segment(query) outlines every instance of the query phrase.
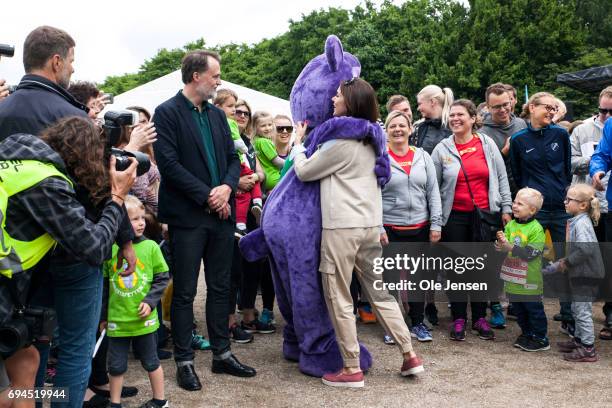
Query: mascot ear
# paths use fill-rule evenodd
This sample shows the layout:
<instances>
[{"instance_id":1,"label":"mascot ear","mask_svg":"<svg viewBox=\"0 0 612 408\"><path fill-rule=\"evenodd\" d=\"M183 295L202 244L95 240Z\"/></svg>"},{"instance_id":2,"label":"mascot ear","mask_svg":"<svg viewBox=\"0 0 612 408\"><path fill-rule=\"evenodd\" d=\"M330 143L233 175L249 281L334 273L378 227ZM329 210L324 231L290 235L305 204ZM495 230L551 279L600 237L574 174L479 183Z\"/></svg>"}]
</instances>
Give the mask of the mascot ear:
<instances>
[{"instance_id":1,"label":"mascot ear","mask_svg":"<svg viewBox=\"0 0 612 408\"><path fill-rule=\"evenodd\" d=\"M331 35L327 37L325 45L325 53L328 65L331 71L332 72L336 72L342 64L344 57L342 45L338 37L334 35Z\"/></svg>"}]
</instances>

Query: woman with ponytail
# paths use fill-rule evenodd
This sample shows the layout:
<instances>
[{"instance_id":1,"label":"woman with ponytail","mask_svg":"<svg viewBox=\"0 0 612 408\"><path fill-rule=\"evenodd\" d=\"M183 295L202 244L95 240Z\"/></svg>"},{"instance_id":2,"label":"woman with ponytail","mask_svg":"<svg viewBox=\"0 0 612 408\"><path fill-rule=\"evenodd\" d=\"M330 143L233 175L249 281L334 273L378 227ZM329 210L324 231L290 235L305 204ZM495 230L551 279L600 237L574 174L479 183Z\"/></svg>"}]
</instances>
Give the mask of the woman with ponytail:
<instances>
[{"instance_id":1,"label":"woman with ponytail","mask_svg":"<svg viewBox=\"0 0 612 408\"><path fill-rule=\"evenodd\" d=\"M411 144L422 148L430 155L438 143L443 139L451 135L451 132L448 126L450 108L454 100L453 91L449 88L443 89L436 85L426 85L417 95L418 110L424 120L417 124Z\"/></svg>"}]
</instances>

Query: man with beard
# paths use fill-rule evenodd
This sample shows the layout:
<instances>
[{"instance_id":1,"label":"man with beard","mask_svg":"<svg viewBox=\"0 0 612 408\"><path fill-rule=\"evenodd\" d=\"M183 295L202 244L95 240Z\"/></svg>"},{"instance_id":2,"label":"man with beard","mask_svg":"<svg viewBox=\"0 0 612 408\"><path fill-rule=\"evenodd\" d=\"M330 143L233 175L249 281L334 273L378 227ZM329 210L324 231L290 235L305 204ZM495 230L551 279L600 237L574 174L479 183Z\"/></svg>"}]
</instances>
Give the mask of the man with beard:
<instances>
[{"instance_id":1,"label":"man with beard","mask_svg":"<svg viewBox=\"0 0 612 408\"><path fill-rule=\"evenodd\" d=\"M201 390L201 384L194 368L194 352L191 347L193 323L193 304L196 294L200 265L203 259L207 286L206 309L206 321L213 354L212 372L252 378L256 373L253 368L243 365L232 355L230 347L227 306L229 302L230 290L232 254L234 243L234 197L240 173L240 162L235 150L224 112L209 102L220 83L220 56L212 52L199 50L190 52L183 58L181 70L184 87L174 96L156 108L154 119L158 134L154 149L161 177L159 196L159 221L168 224L172 257L172 269L174 286L172 304L172 327L177 367L177 381L180 387L190 391Z\"/></svg>"}]
</instances>

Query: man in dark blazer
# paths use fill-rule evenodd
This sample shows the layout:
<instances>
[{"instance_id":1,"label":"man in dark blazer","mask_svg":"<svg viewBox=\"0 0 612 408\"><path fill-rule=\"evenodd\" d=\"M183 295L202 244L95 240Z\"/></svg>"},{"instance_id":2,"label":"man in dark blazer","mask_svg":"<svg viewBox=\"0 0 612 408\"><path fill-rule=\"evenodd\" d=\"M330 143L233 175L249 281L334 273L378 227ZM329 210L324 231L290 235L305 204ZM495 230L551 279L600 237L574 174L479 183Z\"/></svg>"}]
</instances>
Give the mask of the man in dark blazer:
<instances>
[{"instance_id":1,"label":"man in dark blazer","mask_svg":"<svg viewBox=\"0 0 612 408\"><path fill-rule=\"evenodd\" d=\"M183 90L156 108L154 118L158 136L154 150L161 177L159 196L159 220L169 226L174 286L172 302L172 330L175 347L174 355L177 366L177 382L182 388L192 391L202 389L193 364L194 352L191 347L193 320L193 307L201 261L203 260L207 287L206 310L206 321L213 354L212 372L247 377L255 376L255 370L240 363L230 352L227 305L229 301L233 244L234 214L234 197L240 173L240 161L235 151L225 113L208 102L220 83L220 57L216 53L200 50L187 53L182 62Z\"/></svg>"}]
</instances>

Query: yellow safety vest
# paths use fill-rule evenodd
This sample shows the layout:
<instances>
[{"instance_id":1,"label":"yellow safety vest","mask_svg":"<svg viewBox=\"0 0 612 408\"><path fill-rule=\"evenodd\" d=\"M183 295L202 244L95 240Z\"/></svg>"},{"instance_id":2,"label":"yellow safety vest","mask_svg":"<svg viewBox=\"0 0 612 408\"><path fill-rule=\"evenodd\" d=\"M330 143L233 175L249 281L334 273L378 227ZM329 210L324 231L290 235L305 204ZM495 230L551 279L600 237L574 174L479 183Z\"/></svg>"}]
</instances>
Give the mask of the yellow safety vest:
<instances>
[{"instance_id":1,"label":"yellow safety vest","mask_svg":"<svg viewBox=\"0 0 612 408\"><path fill-rule=\"evenodd\" d=\"M37 264L53 246L57 243L47 232L30 241L21 241L10 236L6 230L6 213L8 202L10 197L34 186L49 177L59 177L64 179L72 186L71 181L53 165L35 160L0 160L0 216L2 235L0 242L0 274L10 278L14 274L31 268Z\"/></svg>"}]
</instances>

